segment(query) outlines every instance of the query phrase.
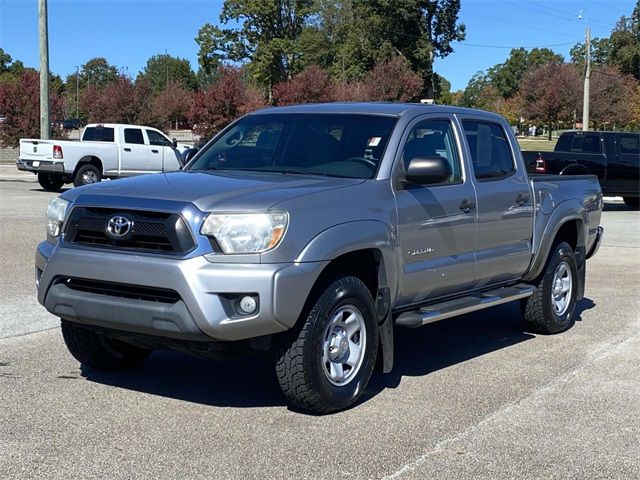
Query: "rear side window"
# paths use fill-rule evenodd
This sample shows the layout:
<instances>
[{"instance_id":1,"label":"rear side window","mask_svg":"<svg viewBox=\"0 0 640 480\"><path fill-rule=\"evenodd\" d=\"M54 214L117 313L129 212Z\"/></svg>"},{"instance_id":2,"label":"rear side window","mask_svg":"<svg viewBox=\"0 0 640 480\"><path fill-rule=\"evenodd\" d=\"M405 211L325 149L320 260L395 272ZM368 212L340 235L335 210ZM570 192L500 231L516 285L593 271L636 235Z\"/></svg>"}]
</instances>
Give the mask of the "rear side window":
<instances>
[{"instance_id":1,"label":"rear side window","mask_svg":"<svg viewBox=\"0 0 640 480\"><path fill-rule=\"evenodd\" d=\"M625 154L640 155L640 135L625 134L621 134L618 138L617 145L619 154Z\"/></svg>"},{"instance_id":2,"label":"rear side window","mask_svg":"<svg viewBox=\"0 0 640 480\"><path fill-rule=\"evenodd\" d=\"M114 129L110 127L98 127L87 127L84 132L82 140L85 141L91 141L114 142Z\"/></svg>"},{"instance_id":3,"label":"rear side window","mask_svg":"<svg viewBox=\"0 0 640 480\"><path fill-rule=\"evenodd\" d=\"M468 120L463 122L463 126L471 154L473 168L476 178L480 180L491 179L500 179L512 174L515 170L514 162L510 147L509 148L507 137L503 129L500 125L493 123Z\"/></svg>"},{"instance_id":4,"label":"rear side window","mask_svg":"<svg viewBox=\"0 0 640 480\"><path fill-rule=\"evenodd\" d=\"M576 134L573 139L571 147L571 152L584 153L601 153L600 142L600 136L597 134Z\"/></svg>"},{"instance_id":5,"label":"rear side window","mask_svg":"<svg viewBox=\"0 0 640 480\"><path fill-rule=\"evenodd\" d=\"M559 138L554 149L556 151L565 151L567 152L571 150L572 141L574 137L574 134L562 134Z\"/></svg>"},{"instance_id":6,"label":"rear side window","mask_svg":"<svg viewBox=\"0 0 640 480\"><path fill-rule=\"evenodd\" d=\"M144 144L143 134L141 129L129 128L124 128L124 142L128 144Z\"/></svg>"}]
</instances>

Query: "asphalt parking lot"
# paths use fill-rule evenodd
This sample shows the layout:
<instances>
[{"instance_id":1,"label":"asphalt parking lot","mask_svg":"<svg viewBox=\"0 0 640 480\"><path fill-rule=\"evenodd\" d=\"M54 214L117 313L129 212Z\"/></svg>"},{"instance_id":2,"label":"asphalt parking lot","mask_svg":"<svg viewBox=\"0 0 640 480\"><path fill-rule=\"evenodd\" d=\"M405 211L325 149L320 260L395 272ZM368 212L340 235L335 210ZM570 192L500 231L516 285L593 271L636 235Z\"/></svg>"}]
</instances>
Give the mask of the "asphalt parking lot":
<instances>
[{"instance_id":1,"label":"asphalt parking lot","mask_svg":"<svg viewBox=\"0 0 640 480\"><path fill-rule=\"evenodd\" d=\"M0 181L0 452L0 479L139 478L395 478L406 479L517 478L640 479L640 334L640 214L615 201L607 203L602 219L606 238L598 255L588 262L586 298L578 305L579 319L571 330L556 336L535 336L524 331L517 304L510 304L413 330L398 330L395 369L390 375L375 374L362 402L348 411L326 416L311 416L288 409L269 362L262 356L216 362L170 352L155 352L143 366L133 371L106 374L82 370L65 349L56 319L37 304L33 282L33 251L44 234L44 212L51 195L24 177L8 177L9 181Z\"/></svg>"}]
</instances>

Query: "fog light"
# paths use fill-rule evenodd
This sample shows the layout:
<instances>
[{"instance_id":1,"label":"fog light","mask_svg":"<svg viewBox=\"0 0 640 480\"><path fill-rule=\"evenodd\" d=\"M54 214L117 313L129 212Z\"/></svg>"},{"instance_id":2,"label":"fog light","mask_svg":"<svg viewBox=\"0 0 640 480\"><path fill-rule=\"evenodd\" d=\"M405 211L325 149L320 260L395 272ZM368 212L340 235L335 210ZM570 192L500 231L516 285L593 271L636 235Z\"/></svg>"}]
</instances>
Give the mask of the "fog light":
<instances>
[{"instance_id":1,"label":"fog light","mask_svg":"<svg viewBox=\"0 0 640 480\"><path fill-rule=\"evenodd\" d=\"M251 314L255 312L257 307L257 303L254 297L249 296L245 296L240 299L239 306L241 311L246 314Z\"/></svg>"}]
</instances>

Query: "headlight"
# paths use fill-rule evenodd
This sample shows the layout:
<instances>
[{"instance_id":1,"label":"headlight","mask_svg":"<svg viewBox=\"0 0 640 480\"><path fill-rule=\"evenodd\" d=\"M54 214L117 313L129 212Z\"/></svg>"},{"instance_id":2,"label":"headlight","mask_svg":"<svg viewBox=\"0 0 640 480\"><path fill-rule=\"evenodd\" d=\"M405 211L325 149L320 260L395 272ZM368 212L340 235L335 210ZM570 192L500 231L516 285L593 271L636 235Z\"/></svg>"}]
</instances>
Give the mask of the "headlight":
<instances>
[{"instance_id":1,"label":"headlight","mask_svg":"<svg viewBox=\"0 0 640 480\"><path fill-rule=\"evenodd\" d=\"M288 222L288 214L284 212L270 212L266 213L234 213L222 214L212 213L207 216L201 228L201 233L207 236L214 237L225 254L254 253L261 253L275 248L280 242L286 230Z\"/></svg>"},{"instance_id":2,"label":"headlight","mask_svg":"<svg viewBox=\"0 0 640 480\"><path fill-rule=\"evenodd\" d=\"M61 232L61 229L69 202L59 197L55 197L50 202L47 209L47 235L54 238L59 236Z\"/></svg>"}]
</instances>

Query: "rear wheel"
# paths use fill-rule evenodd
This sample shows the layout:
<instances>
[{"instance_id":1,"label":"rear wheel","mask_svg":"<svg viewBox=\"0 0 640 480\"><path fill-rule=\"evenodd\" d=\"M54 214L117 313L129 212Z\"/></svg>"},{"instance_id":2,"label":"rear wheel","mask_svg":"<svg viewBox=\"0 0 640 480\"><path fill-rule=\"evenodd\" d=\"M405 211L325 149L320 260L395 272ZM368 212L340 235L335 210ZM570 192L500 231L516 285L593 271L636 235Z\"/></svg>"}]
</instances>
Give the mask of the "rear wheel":
<instances>
[{"instance_id":1,"label":"rear wheel","mask_svg":"<svg viewBox=\"0 0 640 480\"><path fill-rule=\"evenodd\" d=\"M80 167L77 171L74 177L73 182L74 186L77 187L90 184L97 183L101 181L101 173L99 169L95 166L91 164L85 164Z\"/></svg>"},{"instance_id":2,"label":"rear wheel","mask_svg":"<svg viewBox=\"0 0 640 480\"><path fill-rule=\"evenodd\" d=\"M536 333L551 334L567 330L574 322L573 314L575 310L578 286L578 280L577 265L574 252L570 245L564 241L555 244L551 251L545 270L539 280L533 295L523 301L523 313L527 329Z\"/></svg>"},{"instance_id":3,"label":"rear wheel","mask_svg":"<svg viewBox=\"0 0 640 480\"><path fill-rule=\"evenodd\" d=\"M328 282L326 288L318 294L310 310L291 333L277 359L276 370L282 391L290 402L297 407L317 413L327 413L346 408L357 400L368 383L374 367L378 344L378 331L374 305L370 292L361 280L351 275Z\"/></svg>"},{"instance_id":4,"label":"rear wheel","mask_svg":"<svg viewBox=\"0 0 640 480\"><path fill-rule=\"evenodd\" d=\"M640 208L640 197L623 197L624 203L628 206L634 209L636 209Z\"/></svg>"},{"instance_id":5,"label":"rear wheel","mask_svg":"<svg viewBox=\"0 0 640 480\"><path fill-rule=\"evenodd\" d=\"M64 340L69 352L81 363L94 369L107 371L123 369L137 365L147 358L151 351L124 343L97 332L84 328L73 322L62 320L61 327Z\"/></svg>"},{"instance_id":6,"label":"rear wheel","mask_svg":"<svg viewBox=\"0 0 640 480\"><path fill-rule=\"evenodd\" d=\"M38 182L42 188L48 191L59 191L65 183L61 174L50 173L46 172L39 172L37 175Z\"/></svg>"}]
</instances>

